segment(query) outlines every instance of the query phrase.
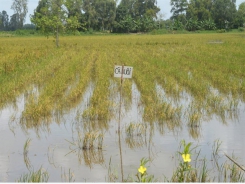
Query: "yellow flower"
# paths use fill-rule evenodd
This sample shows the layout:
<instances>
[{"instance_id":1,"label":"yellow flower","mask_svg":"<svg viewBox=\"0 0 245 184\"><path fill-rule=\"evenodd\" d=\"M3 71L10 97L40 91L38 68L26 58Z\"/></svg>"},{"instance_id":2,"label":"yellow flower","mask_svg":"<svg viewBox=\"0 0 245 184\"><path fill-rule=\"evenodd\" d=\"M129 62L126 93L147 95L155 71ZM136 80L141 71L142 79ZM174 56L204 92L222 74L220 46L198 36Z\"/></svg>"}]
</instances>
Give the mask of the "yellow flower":
<instances>
[{"instance_id":1,"label":"yellow flower","mask_svg":"<svg viewBox=\"0 0 245 184\"><path fill-rule=\"evenodd\" d=\"M141 172L139 173L144 174L147 169L145 168L147 167L141 166L140 166L138 170L138 172Z\"/></svg>"},{"instance_id":2,"label":"yellow flower","mask_svg":"<svg viewBox=\"0 0 245 184\"><path fill-rule=\"evenodd\" d=\"M182 159L183 157L184 162L191 162L190 154L182 154Z\"/></svg>"}]
</instances>

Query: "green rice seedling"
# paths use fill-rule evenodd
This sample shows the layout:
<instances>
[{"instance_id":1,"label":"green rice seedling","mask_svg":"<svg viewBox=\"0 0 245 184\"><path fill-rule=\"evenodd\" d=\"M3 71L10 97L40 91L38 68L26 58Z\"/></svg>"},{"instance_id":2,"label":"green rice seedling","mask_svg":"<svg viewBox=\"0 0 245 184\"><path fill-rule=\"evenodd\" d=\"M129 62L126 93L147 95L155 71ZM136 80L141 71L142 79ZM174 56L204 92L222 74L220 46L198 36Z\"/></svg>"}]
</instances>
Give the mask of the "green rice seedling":
<instances>
[{"instance_id":1,"label":"green rice seedling","mask_svg":"<svg viewBox=\"0 0 245 184\"><path fill-rule=\"evenodd\" d=\"M209 179L208 172L209 172L207 168L207 161L204 157L203 161L202 165L203 163L199 176L200 174L200 179L199 180L201 181L198 181L204 183L205 182L209 182L210 180Z\"/></svg>"},{"instance_id":2,"label":"green rice seedling","mask_svg":"<svg viewBox=\"0 0 245 184\"><path fill-rule=\"evenodd\" d=\"M25 174L20 177L20 179L17 179L16 182L22 182L20 183L29 182L48 182L49 176L48 172L46 171L42 168L40 168L40 169L36 171L32 171L29 173Z\"/></svg>"}]
</instances>

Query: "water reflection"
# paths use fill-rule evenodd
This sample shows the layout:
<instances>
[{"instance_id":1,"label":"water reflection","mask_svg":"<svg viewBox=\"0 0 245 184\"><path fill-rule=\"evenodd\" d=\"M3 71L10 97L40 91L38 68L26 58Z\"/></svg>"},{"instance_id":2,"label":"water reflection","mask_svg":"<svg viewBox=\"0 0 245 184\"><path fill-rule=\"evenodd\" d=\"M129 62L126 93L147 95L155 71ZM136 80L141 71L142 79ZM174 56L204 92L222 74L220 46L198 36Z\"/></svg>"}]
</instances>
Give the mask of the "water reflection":
<instances>
[{"instance_id":1,"label":"water reflection","mask_svg":"<svg viewBox=\"0 0 245 184\"><path fill-rule=\"evenodd\" d=\"M190 126L188 127L189 135L195 140L197 140L202 136L201 131L201 127L199 126L194 126L196 127Z\"/></svg>"},{"instance_id":2,"label":"water reflection","mask_svg":"<svg viewBox=\"0 0 245 184\"><path fill-rule=\"evenodd\" d=\"M132 122L128 125L127 126L125 131L126 133L126 137L125 141L129 148L133 149L135 148L139 148L143 146L147 145L146 139L147 131L147 124L143 123L134 123Z\"/></svg>"},{"instance_id":3,"label":"water reflection","mask_svg":"<svg viewBox=\"0 0 245 184\"><path fill-rule=\"evenodd\" d=\"M28 154L29 150L30 142L31 144L31 139L27 139L25 143L23 152L24 162L28 170L31 171L32 167Z\"/></svg>"},{"instance_id":4,"label":"water reflection","mask_svg":"<svg viewBox=\"0 0 245 184\"><path fill-rule=\"evenodd\" d=\"M103 164L104 162L103 149L103 137L104 137L103 133L97 132L87 132L77 131L75 135L74 136L74 131L73 134L72 141L66 140L66 141L70 143L69 149L72 150L65 155L74 154L76 154L78 158L79 163L82 164L82 157L86 165L90 167L90 169L93 165L94 164Z\"/></svg>"},{"instance_id":5,"label":"water reflection","mask_svg":"<svg viewBox=\"0 0 245 184\"><path fill-rule=\"evenodd\" d=\"M104 163L104 159L103 150L101 149L90 149L86 150L83 150L83 156L85 164L86 165L90 167L91 169L93 165L94 164L102 164Z\"/></svg>"}]
</instances>

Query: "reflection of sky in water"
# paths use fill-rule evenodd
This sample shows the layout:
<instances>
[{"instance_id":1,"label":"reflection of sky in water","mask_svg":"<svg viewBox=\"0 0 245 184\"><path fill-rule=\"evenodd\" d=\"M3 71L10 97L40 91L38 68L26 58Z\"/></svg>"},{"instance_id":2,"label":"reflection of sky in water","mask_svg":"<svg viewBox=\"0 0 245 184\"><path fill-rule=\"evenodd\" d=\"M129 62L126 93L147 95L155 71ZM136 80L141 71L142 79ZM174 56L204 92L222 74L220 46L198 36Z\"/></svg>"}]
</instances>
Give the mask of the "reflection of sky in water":
<instances>
[{"instance_id":1,"label":"reflection of sky in water","mask_svg":"<svg viewBox=\"0 0 245 184\"><path fill-rule=\"evenodd\" d=\"M110 130L105 133L103 153L104 163L98 164L91 164L92 169L85 165L83 151L78 149L74 152L67 154L72 150L69 148L77 148L68 142L75 138L78 128L74 125L76 122L75 118L77 112L81 113L85 107L84 103L69 114L64 116L64 120L60 124L52 123L49 128L50 132L41 131L38 138L34 130L28 130L26 135L17 124L20 113L24 107L24 99L20 97L17 101L18 107L14 108L10 107L6 108L1 112L0 117L0 182L13 182L24 173L29 173L24 163L23 152L23 147L27 138L31 138L31 143L29 149L28 156L31 164L37 171L41 166L50 173L49 182L64 181L61 177L62 174L68 176L69 168L73 174L75 181L86 182L105 182L108 177L108 172L109 162L111 158L111 168L118 176L120 181L120 158L118 146L117 121L111 119L110 126ZM212 146L215 140L219 139L222 143L220 149L229 155L234 154L242 165L245 165L244 155L245 149L244 136L245 126L244 122L245 118L244 111L244 106L240 106L241 111L239 115L239 121L234 123L228 120L228 125L223 125L219 120L214 118L207 122L202 123L200 129L200 137L195 141L189 134L188 127L183 126L183 130L177 130L173 133L165 127L164 131L164 135L160 135L159 131L155 130L152 139L152 144L149 144L149 132L143 139L147 144L138 148L130 149L126 142L125 128L130 122L141 123L142 119L141 115L142 111L138 107L140 101L139 93L133 83L132 100L132 106L127 112L123 111L122 128L122 152L124 173L124 177L136 175L139 165L141 157L151 158L153 162L149 163L148 174L154 174L157 179L163 180L164 176L170 177L177 163L176 152L178 149L180 141L184 139L188 142L194 142L194 145L199 145L198 149L201 149L201 158L205 156L209 160L211 156ZM84 100L87 104L87 99L92 93L86 92ZM16 117L13 122L8 120ZM81 165L79 162L79 157L81 157Z\"/></svg>"}]
</instances>

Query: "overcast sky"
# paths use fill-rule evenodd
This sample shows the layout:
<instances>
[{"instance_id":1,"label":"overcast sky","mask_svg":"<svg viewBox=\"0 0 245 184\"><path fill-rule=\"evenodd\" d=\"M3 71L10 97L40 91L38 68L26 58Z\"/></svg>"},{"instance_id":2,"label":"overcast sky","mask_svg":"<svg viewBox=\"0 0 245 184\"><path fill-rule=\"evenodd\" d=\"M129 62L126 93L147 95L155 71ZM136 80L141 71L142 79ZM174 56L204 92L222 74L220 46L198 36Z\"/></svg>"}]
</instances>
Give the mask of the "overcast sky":
<instances>
[{"instance_id":1,"label":"overcast sky","mask_svg":"<svg viewBox=\"0 0 245 184\"><path fill-rule=\"evenodd\" d=\"M170 0L158 0L158 6L160 7L161 11L161 13L165 15L164 18L164 19L168 19L171 16L170 9L171 11ZM13 0L0 0L0 11L4 10L7 11L7 12L10 17L13 13L13 9L12 11L11 7ZM32 15L35 8L36 8L38 4L38 0L28 0L28 13L26 18L26 22L24 23L30 23L30 19L29 16L31 13ZM243 2L245 1L245 0L237 0L237 6Z\"/></svg>"}]
</instances>

